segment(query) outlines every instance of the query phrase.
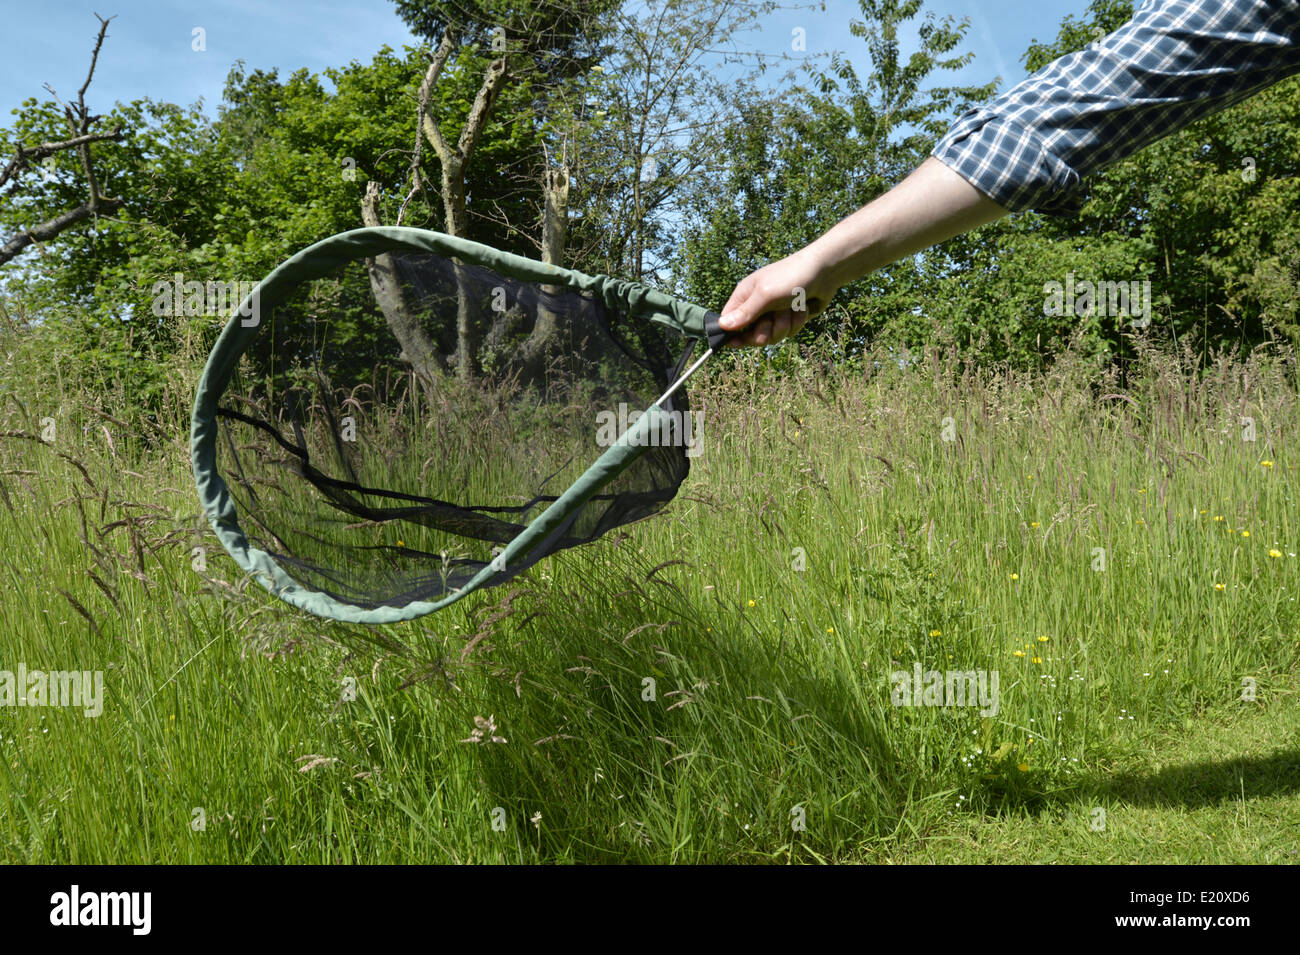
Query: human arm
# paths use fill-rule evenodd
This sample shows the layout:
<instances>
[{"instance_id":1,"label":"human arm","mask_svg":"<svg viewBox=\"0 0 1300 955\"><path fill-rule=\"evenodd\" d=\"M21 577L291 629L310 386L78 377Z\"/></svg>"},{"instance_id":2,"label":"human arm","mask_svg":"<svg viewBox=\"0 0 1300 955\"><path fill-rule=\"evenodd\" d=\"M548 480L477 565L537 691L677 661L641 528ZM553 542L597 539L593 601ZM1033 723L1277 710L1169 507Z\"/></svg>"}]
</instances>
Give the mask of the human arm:
<instances>
[{"instance_id":1,"label":"human arm","mask_svg":"<svg viewBox=\"0 0 1300 955\"><path fill-rule=\"evenodd\" d=\"M845 219L804 248L747 276L736 288L723 309L720 324L724 330L745 329L730 340L729 347L772 344L796 333L811 315L820 313L841 286L886 264L998 218L1008 212L939 161L931 157L895 187ZM794 310L802 298L807 306L801 311Z\"/></svg>"},{"instance_id":2,"label":"human arm","mask_svg":"<svg viewBox=\"0 0 1300 955\"><path fill-rule=\"evenodd\" d=\"M891 262L1009 212L1031 209L1064 214L1077 208L1082 179L1152 142L1300 71L1300 0L1148 0L1128 23L1098 42L1056 60L998 98L961 116L936 146L932 156L908 178L804 248L742 279L725 306L723 328L746 330L732 338L737 345L766 345L795 333L810 316L825 308L837 288ZM796 312L792 289L806 289L807 308Z\"/></svg>"}]
</instances>

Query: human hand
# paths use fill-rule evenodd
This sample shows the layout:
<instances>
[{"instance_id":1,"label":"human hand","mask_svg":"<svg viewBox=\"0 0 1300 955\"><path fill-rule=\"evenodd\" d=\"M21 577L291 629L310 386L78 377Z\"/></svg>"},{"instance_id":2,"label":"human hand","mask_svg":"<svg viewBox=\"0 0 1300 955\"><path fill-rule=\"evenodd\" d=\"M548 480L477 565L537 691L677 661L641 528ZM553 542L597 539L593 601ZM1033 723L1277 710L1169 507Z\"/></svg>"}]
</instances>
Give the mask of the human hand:
<instances>
[{"instance_id":1,"label":"human hand","mask_svg":"<svg viewBox=\"0 0 1300 955\"><path fill-rule=\"evenodd\" d=\"M838 288L814 252L807 247L755 271L738 284L722 310L720 326L732 334L726 346L736 348L774 344L797 333L810 317L823 311Z\"/></svg>"}]
</instances>

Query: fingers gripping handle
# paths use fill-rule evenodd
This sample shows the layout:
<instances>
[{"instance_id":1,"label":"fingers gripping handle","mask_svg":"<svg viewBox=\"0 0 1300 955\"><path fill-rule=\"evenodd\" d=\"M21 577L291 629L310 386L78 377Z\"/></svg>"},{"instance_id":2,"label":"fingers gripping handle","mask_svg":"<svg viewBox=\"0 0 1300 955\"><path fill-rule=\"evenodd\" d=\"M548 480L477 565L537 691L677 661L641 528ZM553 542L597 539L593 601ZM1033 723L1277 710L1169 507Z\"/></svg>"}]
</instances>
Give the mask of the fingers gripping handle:
<instances>
[{"instance_id":1,"label":"fingers gripping handle","mask_svg":"<svg viewBox=\"0 0 1300 955\"><path fill-rule=\"evenodd\" d=\"M732 334L719 325L721 314L710 311L705 314L704 329L710 348L714 350L720 349L730 336Z\"/></svg>"}]
</instances>

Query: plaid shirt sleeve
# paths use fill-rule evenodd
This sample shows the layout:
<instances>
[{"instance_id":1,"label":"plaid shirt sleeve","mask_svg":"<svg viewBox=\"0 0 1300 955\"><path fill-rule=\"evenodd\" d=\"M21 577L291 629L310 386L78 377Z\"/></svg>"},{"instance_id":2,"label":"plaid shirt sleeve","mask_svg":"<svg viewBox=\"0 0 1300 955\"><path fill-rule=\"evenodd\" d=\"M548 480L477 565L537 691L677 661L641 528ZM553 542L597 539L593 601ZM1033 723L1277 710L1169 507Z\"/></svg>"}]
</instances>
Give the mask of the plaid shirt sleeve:
<instances>
[{"instance_id":1,"label":"plaid shirt sleeve","mask_svg":"<svg viewBox=\"0 0 1300 955\"><path fill-rule=\"evenodd\" d=\"M1231 105L1300 70L1300 0L1147 0L1127 24L1081 51L1063 56L989 103L962 114L936 146L933 155L1002 206L1014 212L1032 209L1055 214L1076 213L1082 200L1078 191L1082 178L1201 118Z\"/></svg>"}]
</instances>

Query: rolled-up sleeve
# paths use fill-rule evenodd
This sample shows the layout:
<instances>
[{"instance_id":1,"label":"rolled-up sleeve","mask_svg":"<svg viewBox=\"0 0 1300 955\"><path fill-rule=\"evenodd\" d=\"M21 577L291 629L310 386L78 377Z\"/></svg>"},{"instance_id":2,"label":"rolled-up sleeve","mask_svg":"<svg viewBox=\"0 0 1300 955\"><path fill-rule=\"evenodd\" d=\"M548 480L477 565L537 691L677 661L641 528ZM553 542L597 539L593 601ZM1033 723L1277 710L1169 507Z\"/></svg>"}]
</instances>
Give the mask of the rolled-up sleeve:
<instances>
[{"instance_id":1,"label":"rolled-up sleeve","mask_svg":"<svg viewBox=\"0 0 1300 955\"><path fill-rule=\"evenodd\" d=\"M1014 212L1030 209L1061 215L1078 211L1080 184L1086 176L1126 157L1146 145L1300 71L1300 0L1148 0L1128 23L1083 50L1063 56L997 98L962 115L937 144L932 154L997 203Z\"/></svg>"}]
</instances>

